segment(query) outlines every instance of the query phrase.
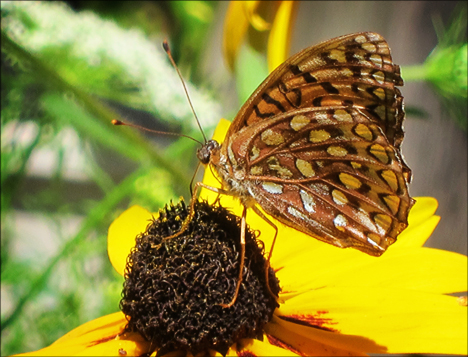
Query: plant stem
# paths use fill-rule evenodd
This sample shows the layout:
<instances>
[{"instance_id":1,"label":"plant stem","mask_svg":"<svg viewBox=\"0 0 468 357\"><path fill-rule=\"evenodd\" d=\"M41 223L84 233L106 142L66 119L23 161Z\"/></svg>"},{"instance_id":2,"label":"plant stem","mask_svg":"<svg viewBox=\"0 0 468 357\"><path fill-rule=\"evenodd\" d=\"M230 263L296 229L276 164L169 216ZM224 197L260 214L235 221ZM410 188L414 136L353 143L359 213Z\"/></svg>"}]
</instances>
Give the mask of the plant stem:
<instances>
[{"instance_id":1,"label":"plant stem","mask_svg":"<svg viewBox=\"0 0 468 357\"><path fill-rule=\"evenodd\" d=\"M425 65L423 64L419 64L417 65L407 66L401 67L401 75L405 82L412 82L423 81L427 79L427 70Z\"/></svg>"}]
</instances>

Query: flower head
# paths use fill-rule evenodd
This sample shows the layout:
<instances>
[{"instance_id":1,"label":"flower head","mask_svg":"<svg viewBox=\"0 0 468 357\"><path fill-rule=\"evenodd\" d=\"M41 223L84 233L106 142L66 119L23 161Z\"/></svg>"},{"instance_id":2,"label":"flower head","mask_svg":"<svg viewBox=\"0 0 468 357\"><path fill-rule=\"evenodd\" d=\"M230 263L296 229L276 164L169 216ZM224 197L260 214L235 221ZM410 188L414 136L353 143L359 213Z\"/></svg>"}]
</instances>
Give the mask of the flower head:
<instances>
[{"instance_id":1,"label":"flower head","mask_svg":"<svg viewBox=\"0 0 468 357\"><path fill-rule=\"evenodd\" d=\"M136 245L132 250L127 262L123 295L120 306L129 321L126 330L140 333L161 354L175 350L186 350L195 355L213 349L225 355L231 345L243 338L254 338L262 335L264 325L271 320L274 310L278 305L266 285L265 270L266 266L263 251L251 230L247 229L245 236L245 263L240 267L239 253L241 249L239 238L241 234L240 218L228 212L225 208L202 201L194 202L193 210L194 216L186 221L189 211L182 200L177 206L172 204L159 212L159 217L151 222L145 231L136 238ZM279 286L272 270L270 270L270 287L278 296ZM237 295L236 289L239 269L243 269L242 288ZM220 305L230 301L235 296L237 301L233 306L226 308ZM171 239L166 238L180 231L180 235ZM189 223L181 232L184 222Z\"/></svg>"},{"instance_id":2,"label":"flower head","mask_svg":"<svg viewBox=\"0 0 468 357\"><path fill-rule=\"evenodd\" d=\"M440 219L434 215L438 203L432 198L417 198L409 216L409 226L381 257L373 257L351 249L340 249L324 243L274 221L279 227L277 242L270 262L281 284L278 301L280 306L276 308L270 321L263 326L263 334L235 338L226 355L250 355L257 356L284 355L361 355L367 353L426 353L465 354L467 347L467 326L466 299L447 294L467 291L467 256L445 251L422 247ZM127 319L123 313L116 313L92 321L75 329L48 347L31 354L56 355L76 355L85 353L92 355L139 355L155 349L140 333L126 329ZM126 259L134 246L136 235L142 239L153 214L136 205L123 213L110 227L108 250L111 262L120 274L124 274ZM247 222L258 231L268 252L271 242L271 227L254 214L248 213ZM239 202L230 197L203 190L201 197L208 200L214 211L213 201L219 199L221 205L235 212L241 209ZM227 121L221 121L214 139L222 138L228 126ZM208 170L203 181L209 185L220 185ZM207 223L194 219L193 224L205 225L206 230L220 223ZM180 227L180 221L171 229L158 234L171 234ZM169 257L177 247L172 247L168 252L158 251ZM203 254L192 242L188 246ZM183 302L177 309L184 314ZM171 213L167 212L160 215L167 218ZM241 298L236 304L246 304ZM221 350L213 344L210 349ZM216 315L216 319L224 319L222 315ZM160 349L158 356L167 351ZM229 313L225 308L220 314ZM167 284L167 292L173 289Z\"/></svg>"}]
</instances>

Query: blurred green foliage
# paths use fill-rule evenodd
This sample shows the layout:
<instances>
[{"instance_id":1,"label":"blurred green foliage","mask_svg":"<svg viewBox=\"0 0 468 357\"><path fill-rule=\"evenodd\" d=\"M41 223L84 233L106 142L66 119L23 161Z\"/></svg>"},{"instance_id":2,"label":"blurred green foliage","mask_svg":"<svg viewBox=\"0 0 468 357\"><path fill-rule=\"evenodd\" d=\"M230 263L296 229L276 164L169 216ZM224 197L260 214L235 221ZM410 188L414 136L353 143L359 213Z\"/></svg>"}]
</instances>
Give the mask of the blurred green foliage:
<instances>
[{"instance_id":1,"label":"blurred green foliage","mask_svg":"<svg viewBox=\"0 0 468 357\"><path fill-rule=\"evenodd\" d=\"M412 66L402 68L402 74L405 81L427 81L434 89L439 96L444 109L457 123L463 130L467 131L468 117L468 62L467 25L467 4L464 2L458 4L454 12L453 17L449 24L444 26L440 17L434 16L433 21L438 38L438 44L432 51L426 59L424 63Z\"/></svg>"},{"instance_id":2,"label":"blurred green foliage","mask_svg":"<svg viewBox=\"0 0 468 357\"><path fill-rule=\"evenodd\" d=\"M170 33L169 39L178 63L198 89L203 83L196 83L199 63L203 49L194 38L206 38L217 3L205 1L169 2L124 2L73 2L74 9L61 2L1 2L2 23L1 202L2 355L31 351L49 345L62 335L86 321L118 310L123 279L115 273L107 258L106 232L112 220L130 204L139 204L154 211L180 195L188 196L190 180L195 168L195 144L189 140L148 137L130 128L112 126L110 121L115 118L166 131L179 131L200 138L179 79L159 44ZM209 88L198 90L188 82L191 97L205 128L210 131L221 116L220 104L213 100ZM79 172L72 175L75 160Z\"/></svg>"},{"instance_id":3,"label":"blurred green foliage","mask_svg":"<svg viewBox=\"0 0 468 357\"><path fill-rule=\"evenodd\" d=\"M151 137L129 128L111 126L111 119L122 119L158 130L178 132L201 138L180 82L160 45L164 38L168 39L175 59L188 83L189 94L208 136L219 119L231 111L213 99L214 94L201 67L206 55L207 42L217 28L215 24L218 1L174 1L156 2L138 1L16 2L2 1L1 124L1 224L2 334L1 355L32 351L48 345L70 330L91 319L117 311L123 279L115 273L107 258L106 234L111 221L131 204L138 204L155 212L163 205L183 194L188 199L189 183L195 169L195 143L184 138L173 140L168 137ZM235 73L237 88L233 96L244 102L267 75L265 57L246 46L240 53ZM461 57L459 69L465 69L458 77L466 87L466 17L448 27L445 38L429 58L447 59L445 51ZM460 111L456 116L466 125L466 96L441 95L448 109ZM417 68L402 70L406 81L417 72ZM406 112L422 115L421 109L411 107ZM441 84L439 91L449 93Z\"/></svg>"}]
</instances>

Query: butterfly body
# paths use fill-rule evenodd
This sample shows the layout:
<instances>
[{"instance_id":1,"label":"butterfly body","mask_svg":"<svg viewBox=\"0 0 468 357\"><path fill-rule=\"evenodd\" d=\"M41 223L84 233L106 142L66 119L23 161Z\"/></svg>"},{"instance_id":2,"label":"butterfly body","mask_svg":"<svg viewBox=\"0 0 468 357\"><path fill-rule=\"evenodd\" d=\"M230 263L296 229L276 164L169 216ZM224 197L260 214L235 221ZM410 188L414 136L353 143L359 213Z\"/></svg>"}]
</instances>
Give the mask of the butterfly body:
<instances>
[{"instance_id":1,"label":"butterfly body","mask_svg":"<svg viewBox=\"0 0 468 357\"><path fill-rule=\"evenodd\" d=\"M406 227L408 213L413 203L406 188L412 174L399 152L403 136L402 124L404 116L401 93L395 86L403 84L398 66L393 64L387 43L380 35L372 33L359 33L340 37L306 49L292 57L276 69L259 87L239 111L222 144L210 141L199 152L200 162L210 164L220 176L224 190L239 198L245 207L258 206L284 224L338 247L353 247L374 256L380 256Z\"/></svg>"}]
</instances>

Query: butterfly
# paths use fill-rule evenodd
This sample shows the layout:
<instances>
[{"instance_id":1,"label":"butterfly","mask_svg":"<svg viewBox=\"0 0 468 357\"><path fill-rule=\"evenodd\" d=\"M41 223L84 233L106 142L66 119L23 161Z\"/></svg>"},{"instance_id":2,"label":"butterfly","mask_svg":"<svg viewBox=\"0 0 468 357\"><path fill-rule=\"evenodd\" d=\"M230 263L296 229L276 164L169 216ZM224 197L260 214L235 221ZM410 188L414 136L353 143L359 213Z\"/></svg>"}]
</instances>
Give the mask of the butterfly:
<instances>
[{"instance_id":1,"label":"butterfly","mask_svg":"<svg viewBox=\"0 0 468 357\"><path fill-rule=\"evenodd\" d=\"M320 240L341 248L351 247L373 256L381 256L408 224L407 218L414 201L409 195L408 184L411 179L411 171L403 159L400 148L404 136L402 125L404 118L403 99L397 86L403 85L399 67L392 62L389 46L382 36L368 31L338 37L308 48L291 57L271 73L244 104L233 121L222 144L214 140L207 141L197 152L198 160L215 170L222 182L222 189L217 189L198 182L194 188L203 187L239 198L244 207L241 222L245 229L246 208L251 208L277 230L276 226L259 210L258 205L269 215L286 225ZM234 303L240 284L239 280L235 297L228 306ZM241 253L241 272L243 258Z\"/></svg>"},{"instance_id":2,"label":"butterfly","mask_svg":"<svg viewBox=\"0 0 468 357\"><path fill-rule=\"evenodd\" d=\"M267 213L287 225L333 245L344 248L352 247L374 256L380 256L407 226L408 213L414 201L409 195L407 187L412 174L402 157L400 147L403 137L402 123L404 118L401 92L395 87L403 85L398 66L393 64L388 43L377 33L364 32L342 36L308 48L290 58L270 74L241 108L221 145L211 139L197 152L200 161L213 167L222 180L224 190L239 198L246 207L260 206Z\"/></svg>"}]
</instances>

